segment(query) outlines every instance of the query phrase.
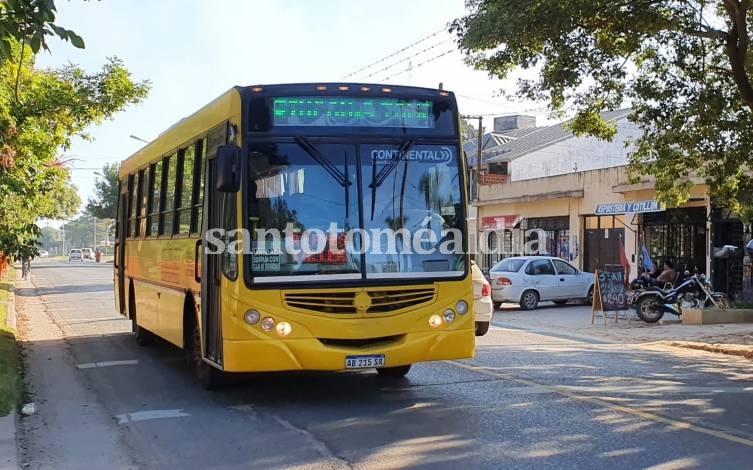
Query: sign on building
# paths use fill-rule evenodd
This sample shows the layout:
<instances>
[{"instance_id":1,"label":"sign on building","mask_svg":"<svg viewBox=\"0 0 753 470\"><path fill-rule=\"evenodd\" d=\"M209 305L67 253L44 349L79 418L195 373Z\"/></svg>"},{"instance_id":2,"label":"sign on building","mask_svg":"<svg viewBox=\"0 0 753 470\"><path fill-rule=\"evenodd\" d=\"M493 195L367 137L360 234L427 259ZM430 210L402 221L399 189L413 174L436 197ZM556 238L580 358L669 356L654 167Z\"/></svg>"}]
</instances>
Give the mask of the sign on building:
<instances>
[{"instance_id":1,"label":"sign on building","mask_svg":"<svg viewBox=\"0 0 753 470\"><path fill-rule=\"evenodd\" d=\"M640 213L659 212L664 210L659 202L655 200L646 200L644 201L635 201L616 203L604 204L600 204L597 206L595 214L600 215L622 214L629 213Z\"/></svg>"}]
</instances>

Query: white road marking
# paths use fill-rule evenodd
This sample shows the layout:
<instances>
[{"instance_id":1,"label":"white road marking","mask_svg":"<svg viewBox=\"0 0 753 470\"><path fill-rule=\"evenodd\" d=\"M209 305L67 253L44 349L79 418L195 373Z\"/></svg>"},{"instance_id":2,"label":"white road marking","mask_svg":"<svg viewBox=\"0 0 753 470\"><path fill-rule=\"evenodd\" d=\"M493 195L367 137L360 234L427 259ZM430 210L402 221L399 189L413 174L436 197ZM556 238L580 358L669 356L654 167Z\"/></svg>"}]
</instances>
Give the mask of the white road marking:
<instances>
[{"instance_id":1,"label":"white road marking","mask_svg":"<svg viewBox=\"0 0 753 470\"><path fill-rule=\"evenodd\" d=\"M182 409L172 409L170 410L149 410L117 415L114 417L118 420L118 424L124 424L157 419L188 417L192 416L188 413L184 413Z\"/></svg>"},{"instance_id":2,"label":"white road marking","mask_svg":"<svg viewBox=\"0 0 753 470\"><path fill-rule=\"evenodd\" d=\"M134 365L138 364L139 360L119 360L115 361L94 362L90 363L78 364L76 367L81 370L84 369L88 369L106 367L125 365Z\"/></svg>"}]
</instances>

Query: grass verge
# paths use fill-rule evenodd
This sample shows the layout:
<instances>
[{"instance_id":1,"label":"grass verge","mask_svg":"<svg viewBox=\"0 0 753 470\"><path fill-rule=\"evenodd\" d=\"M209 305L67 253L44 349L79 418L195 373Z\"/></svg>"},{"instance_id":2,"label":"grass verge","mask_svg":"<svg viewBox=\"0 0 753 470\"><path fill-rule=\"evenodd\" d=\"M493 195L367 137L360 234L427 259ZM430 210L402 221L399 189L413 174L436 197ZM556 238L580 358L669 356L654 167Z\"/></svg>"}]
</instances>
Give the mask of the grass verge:
<instances>
[{"instance_id":1,"label":"grass verge","mask_svg":"<svg viewBox=\"0 0 753 470\"><path fill-rule=\"evenodd\" d=\"M14 278L13 268L11 267L9 271L8 278L0 281L0 416L5 416L14 408L20 395L21 387L21 381L18 375L18 352L16 344L14 331L6 327L6 319L8 312L8 307L7 303L9 291Z\"/></svg>"}]
</instances>

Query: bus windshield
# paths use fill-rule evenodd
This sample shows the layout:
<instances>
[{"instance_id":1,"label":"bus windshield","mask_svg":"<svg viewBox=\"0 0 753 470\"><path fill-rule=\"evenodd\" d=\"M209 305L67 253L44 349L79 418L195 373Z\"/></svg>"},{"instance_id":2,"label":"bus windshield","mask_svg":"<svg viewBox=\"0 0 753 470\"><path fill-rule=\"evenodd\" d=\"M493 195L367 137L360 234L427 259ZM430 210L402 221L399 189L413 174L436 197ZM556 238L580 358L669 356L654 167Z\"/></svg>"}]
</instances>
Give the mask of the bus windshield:
<instances>
[{"instance_id":1,"label":"bus windshield","mask_svg":"<svg viewBox=\"0 0 753 470\"><path fill-rule=\"evenodd\" d=\"M416 143L412 140L386 144L322 142L299 136L291 141L250 145L247 212L252 240L249 268L254 282L286 282L300 280L460 277L465 271L463 250L464 224L457 151L452 145Z\"/></svg>"}]
</instances>

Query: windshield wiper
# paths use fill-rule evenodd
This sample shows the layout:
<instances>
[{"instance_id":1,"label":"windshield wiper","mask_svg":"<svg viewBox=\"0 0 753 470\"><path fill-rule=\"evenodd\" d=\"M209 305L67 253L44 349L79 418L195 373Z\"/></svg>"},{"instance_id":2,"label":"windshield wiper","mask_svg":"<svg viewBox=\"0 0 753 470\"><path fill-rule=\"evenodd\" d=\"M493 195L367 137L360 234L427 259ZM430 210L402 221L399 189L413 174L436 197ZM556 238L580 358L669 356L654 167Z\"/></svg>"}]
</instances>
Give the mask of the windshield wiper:
<instances>
[{"instance_id":1,"label":"windshield wiper","mask_svg":"<svg viewBox=\"0 0 753 470\"><path fill-rule=\"evenodd\" d=\"M349 188L353 183L348 179L347 174L348 171L347 156L344 163L345 171L343 172L315 147L311 143L305 136L295 136L296 143L308 154L338 182L345 190L345 213L346 220L349 216Z\"/></svg>"},{"instance_id":2,"label":"windshield wiper","mask_svg":"<svg viewBox=\"0 0 753 470\"><path fill-rule=\"evenodd\" d=\"M372 182L368 185L371 189L371 221L373 221L375 208L376 189L383 184L386 179L398 165L400 161L415 144L417 139L410 139L403 142L396 153L384 167L383 166L377 174L376 169L376 161L372 159Z\"/></svg>"}]
</instances>

